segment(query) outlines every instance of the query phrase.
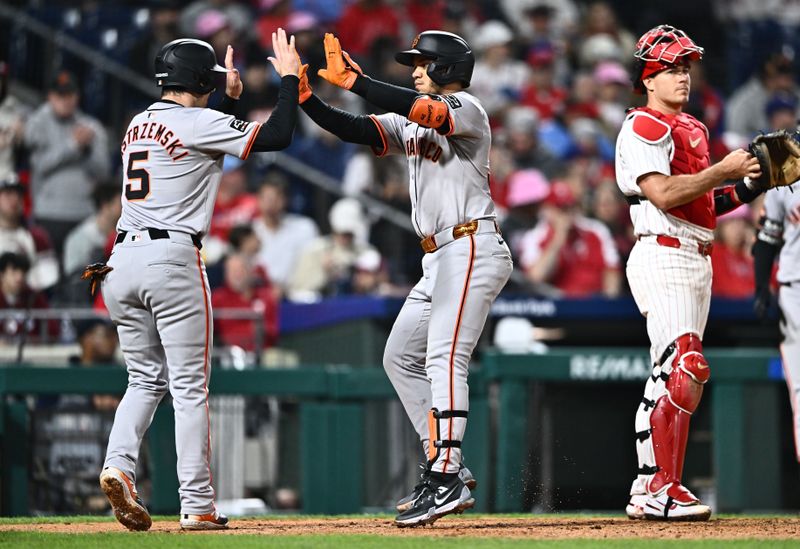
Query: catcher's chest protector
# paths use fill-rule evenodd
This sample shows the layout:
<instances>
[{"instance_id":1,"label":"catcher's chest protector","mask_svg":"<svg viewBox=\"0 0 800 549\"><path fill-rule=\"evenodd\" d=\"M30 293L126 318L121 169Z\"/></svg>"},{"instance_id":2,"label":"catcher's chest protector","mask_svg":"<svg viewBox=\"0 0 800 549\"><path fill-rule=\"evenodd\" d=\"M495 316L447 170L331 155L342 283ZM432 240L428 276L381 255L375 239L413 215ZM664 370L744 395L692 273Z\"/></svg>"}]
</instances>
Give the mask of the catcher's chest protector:
<instances>
[{"instance_id":1,"label":"catcher's chest protector","mask_svg":"<svg viewBox=\"0 0 800 549\"><path fill-rule=\"evenodd\" d=\"M673 157L670 163L671 175L692 174L698 173L709 166L709 145L705 126L692 116L685 113L681 113L677 115L667 115L646 107L634 110L644 111L670 126L674 149ZM716 227L716 218L713 199L713 190L704 195L686 204L670 209L668 213L686 221L711 229Z\"/></svg>"}]
</instances>

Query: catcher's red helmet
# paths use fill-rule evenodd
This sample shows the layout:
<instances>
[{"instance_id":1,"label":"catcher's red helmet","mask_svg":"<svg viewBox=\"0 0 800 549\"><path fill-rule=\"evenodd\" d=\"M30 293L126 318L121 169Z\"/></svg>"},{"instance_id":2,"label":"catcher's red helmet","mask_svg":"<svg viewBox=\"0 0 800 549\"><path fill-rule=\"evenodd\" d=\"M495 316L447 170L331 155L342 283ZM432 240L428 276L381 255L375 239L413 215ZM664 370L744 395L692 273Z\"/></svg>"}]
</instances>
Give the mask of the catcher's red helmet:
<instances>
[{"instance_id":1,"label":"catcher's red helmet","mask_svg":"<svg viewBox=\"0 0 800 549\"><path fill-rule=\"evenodd\" d=\"M642 80L684 60L696 61L702 59L704 49L693 42L685 32L669 25L660 25L651 29L641 36L637 43L634 56L639 62L640 67L639 74L633 85L639 93L644 93L644 88L642 84Z\"/></svg>"}]
</instances>

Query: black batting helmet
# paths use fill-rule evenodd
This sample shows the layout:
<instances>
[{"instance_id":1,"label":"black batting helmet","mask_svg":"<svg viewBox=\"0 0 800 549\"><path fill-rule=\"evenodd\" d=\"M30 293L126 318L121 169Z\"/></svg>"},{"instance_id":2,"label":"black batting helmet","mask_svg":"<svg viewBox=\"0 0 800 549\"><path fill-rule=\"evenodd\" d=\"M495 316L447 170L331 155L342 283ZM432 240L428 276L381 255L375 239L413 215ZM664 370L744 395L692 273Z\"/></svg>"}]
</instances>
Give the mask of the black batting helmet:
<instances>
[{"instance_id":1,"label":"black batting helmet","mask_svg":"<svg viewBox=\"0 0 800 549\"><path fill-rule=\"evenodd\" d=\"M206 42L195 39L178 39L164 45L155 60L155 77L159 86L180 88L195 93L204 94L212 92L216 87L214 80L215 73L227 73L227 69L217 64L216 55L211 45Z\"/></svg>"},{"instance_id":2,"label":"black batting helmet","mask_svg":"<svg viewBox=\"0 0 800 549\"><path fill-rule=\"evenodd\" d=\"M433 82L439 85L444 85L459 81L465 88L469 86L475 62L475 58L470 47L464 39L453 33L442 31L425 31L418 35L413 41L410 49L395 54L396 61L404 65L414 66L414 56L420 56L431 61L427 68L427 73Z\"/></svg>"}]
</instances>

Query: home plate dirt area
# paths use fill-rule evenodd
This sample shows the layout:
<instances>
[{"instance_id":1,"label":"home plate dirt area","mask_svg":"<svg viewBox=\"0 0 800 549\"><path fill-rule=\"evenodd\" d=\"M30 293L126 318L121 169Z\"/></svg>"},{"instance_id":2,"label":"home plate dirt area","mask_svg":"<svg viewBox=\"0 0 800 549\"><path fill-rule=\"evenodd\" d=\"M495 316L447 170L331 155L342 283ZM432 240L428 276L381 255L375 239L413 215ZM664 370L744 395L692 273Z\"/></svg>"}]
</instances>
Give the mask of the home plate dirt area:
<instances>
[{"instance_id":1,"label":"home plate dirt area","mask_svg":"<svg viewBox=\"0 0 800 549\"><path fill-rule=\"evenodd\" d=\"M423 536L536 539L609 539L635 538L650 539L798 539L800 535L800 517L760 518L713 518L709 522L687 523L666 523L654 521L632 521L623 518L607 517L559 517L555 516L507 517L478 516L474 517L443 518L430 527L398 529L389 517L339 518L277 518L233 519L229 530L213 532L188 532L183 535L229 535L246 534L301 535L305 534L370 535L404 537ZM0 531L19 531L57 533L92 533L125 531L117 522L82 522L73 522L0 525ZM177 520L157 520L149 531L181 533Z\"/></svg>"}]
</instances>

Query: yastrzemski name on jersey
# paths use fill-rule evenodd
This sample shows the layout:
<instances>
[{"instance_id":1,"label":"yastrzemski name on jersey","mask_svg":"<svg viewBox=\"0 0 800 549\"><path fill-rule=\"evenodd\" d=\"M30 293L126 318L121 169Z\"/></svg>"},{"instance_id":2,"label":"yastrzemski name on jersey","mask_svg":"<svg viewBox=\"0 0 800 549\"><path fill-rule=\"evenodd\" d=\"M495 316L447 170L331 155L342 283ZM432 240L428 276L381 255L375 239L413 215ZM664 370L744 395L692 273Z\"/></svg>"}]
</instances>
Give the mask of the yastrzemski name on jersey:
<instances>
[{"instance_id":1,"label":"yastrzemski name on jersey","mask_svg":"<svg viewBox=\"0 0 800 549\"><path fill-rule=\"evenodd\" d=\"M124 179L121 217L117 227L118 231L133 231L156 228L203 235L208 231L221 178L224 155L229 154L243 159L247 157L260 127L259 123L242 121L216 110L205 108L190 108L168 101L158 101L132 119L121 145Z\"/></svg>"}]
</instances>

